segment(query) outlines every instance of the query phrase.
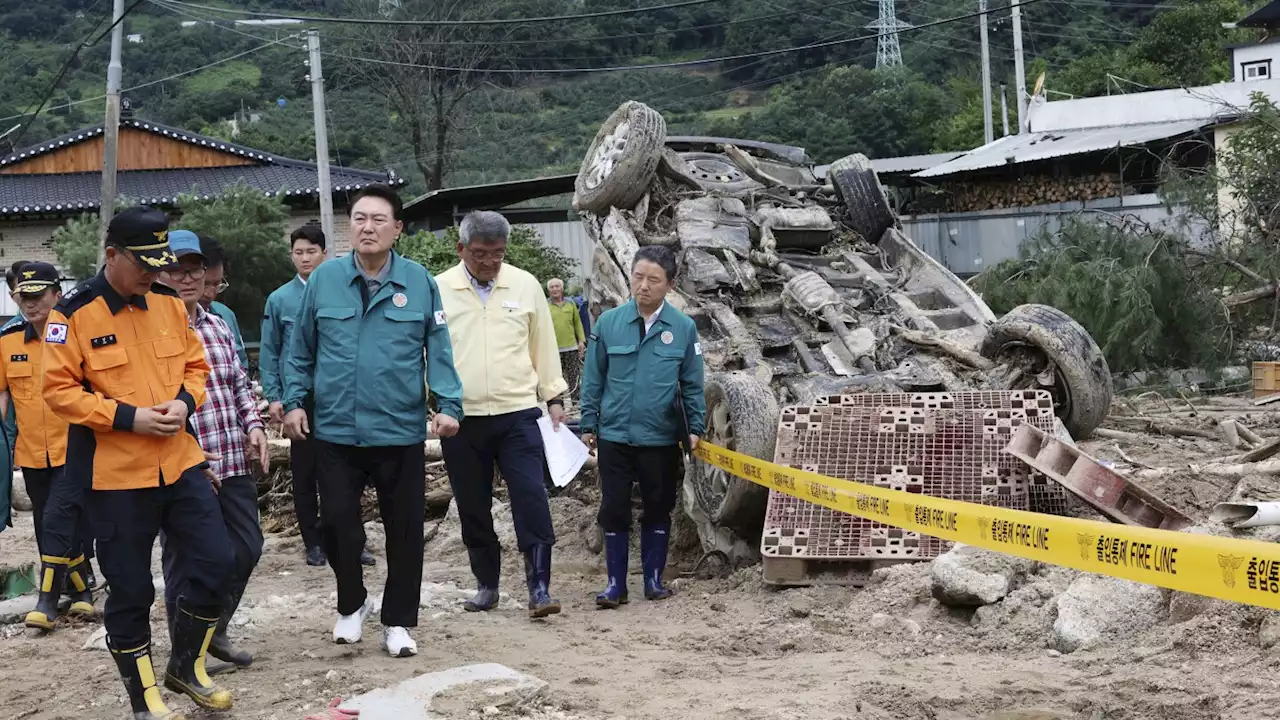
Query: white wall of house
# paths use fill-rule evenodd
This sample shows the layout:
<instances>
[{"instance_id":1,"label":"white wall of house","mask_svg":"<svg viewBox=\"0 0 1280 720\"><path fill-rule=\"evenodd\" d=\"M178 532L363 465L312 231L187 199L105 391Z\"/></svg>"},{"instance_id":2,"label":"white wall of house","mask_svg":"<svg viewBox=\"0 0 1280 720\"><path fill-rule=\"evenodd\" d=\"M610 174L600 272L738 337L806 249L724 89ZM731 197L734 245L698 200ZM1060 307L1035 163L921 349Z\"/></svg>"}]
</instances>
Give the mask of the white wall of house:
<instances>
[{"instance_id":1,"label":"white wall of house","mask_svg":"<svg viewBox=\"0 0 1280 720\"><path fill-rule=\"evenodd\" d=\"M1269 80L1276 77L1276 73L1280 73L1280 43L1273 42L1232 48L1231 52L1234 78L1235 82L1255 82Z\"/></svg>"}]
</instances>

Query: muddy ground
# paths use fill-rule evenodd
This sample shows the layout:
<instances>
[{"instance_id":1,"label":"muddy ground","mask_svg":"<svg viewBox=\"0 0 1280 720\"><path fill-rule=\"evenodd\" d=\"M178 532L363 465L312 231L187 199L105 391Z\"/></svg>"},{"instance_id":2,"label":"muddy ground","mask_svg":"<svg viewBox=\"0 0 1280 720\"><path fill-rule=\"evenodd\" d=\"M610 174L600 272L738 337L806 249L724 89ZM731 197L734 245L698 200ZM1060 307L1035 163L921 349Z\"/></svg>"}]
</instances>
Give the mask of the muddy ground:
<instances>
[{"instance_id":1,"label":"muddy ground","mask_svg":"<svg viewBox=\"0 0 1280 720\"><path fill-rule=\"evenodd\" d=\"M1053 718L1252 718L1280 716L1280 623L1271 612L1162 592L1153 614L1126 616L1096 646L1065 654L1051 647L1058 598L1080 573L1037 566L1016 592L982 610L946 608L932 598L928 563L879 571L871 587L773 590L762 583L758 566L713 577L681 577L676 598L659 604L639 600L639 577L632 576L633 603L616 612L595 611L591 598L603 581L602 560L588 549L593 507L576 496L553 499L559 540L553 590L566 606L563 615L531 623L521 610L522 582L513 558L508 558L502 588L511 594L499 612L464 615L458 605L472 585L454 519L446 518L427 547L417 658L397 660L383 654L376 619L367 623L363 643L344 647L331 644L333 581L329 569L305 566L297 537L271 535L232 632L239 643L258 654L253 668L222 677L235 696L235 709L223 717L299 720L337 695L348 697L426 672L479 662L498 662L548 681L549 687L533 704L489 710L468 702L444 702L445 717L797 719L806 718L1048 719ZM18 625L0 626L0 705L6 718L118 720L128 716L122 689L106 650L81 648L101 623L66 625L48 637ZM1220 441L1152 436L1150 443L1091 441L1084 448L1124 469L1127 461L1174 469L1232 453ZM1274 475L1232 479L1197 477L1189 471L1146 484L1198 520L1242 483L1256 493L1280 492ZM1226 400L1175 419L1186 426L1207 427L1227 411L1265 437L1280 435L1270 412L1244 413L1244 400ZM30 515L20 512L14 528L0 535L0 568L36 558ZM369 526L379 565L366 574L372 589L384 579L380 537L375 524ZM152 614L159 662L168 658L161 613ZM1190 412L1145 401L1130 414ZM189 702L166 694L172 706L200 719ZM683 556L673 572L690 569L697 553ZM1133 424L1120 421L1107 426L1129 431ZM511 541L509 520L500 531Z\"/></svg>"}]
</instances>

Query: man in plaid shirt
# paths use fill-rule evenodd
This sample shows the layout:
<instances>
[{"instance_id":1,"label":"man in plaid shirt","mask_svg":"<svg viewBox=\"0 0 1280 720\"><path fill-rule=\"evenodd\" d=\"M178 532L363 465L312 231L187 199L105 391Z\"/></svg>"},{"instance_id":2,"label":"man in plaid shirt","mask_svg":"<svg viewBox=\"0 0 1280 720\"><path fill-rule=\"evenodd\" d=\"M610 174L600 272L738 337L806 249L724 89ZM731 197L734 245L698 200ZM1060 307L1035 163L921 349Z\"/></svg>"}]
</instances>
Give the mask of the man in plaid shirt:
<instances>
[{"instance_id":1,"label":"man in plaid shirt","mask_svg":"<svg viewBox=\"0 0 1280 720\"><path fill-rule=\"evenodd\" d=\"M190 430L194 433L210 464L206 472L218 495L223 517L234 548L235 563L225 602L207 653L215 658L242 667L252 664L253 654L234 647L227 636L227 628L262 552L264 538L259 523L257 487L250 465L256 461L265 475L268 468L268 445L263 425L245 371L238 361L235 338L226 321L199 305L207 267L221 263L225 255L218 241L183 230L170 231L170 247L181 263L178 269L161 273L163 282L176 290L187 308L193 326L203 342L211 371L207 383L207 399L190 418ZM166 606L171 623L182 588L181 567L176 564L174 555L166 545L163 555Z\"/></svg>"}]
</instances>

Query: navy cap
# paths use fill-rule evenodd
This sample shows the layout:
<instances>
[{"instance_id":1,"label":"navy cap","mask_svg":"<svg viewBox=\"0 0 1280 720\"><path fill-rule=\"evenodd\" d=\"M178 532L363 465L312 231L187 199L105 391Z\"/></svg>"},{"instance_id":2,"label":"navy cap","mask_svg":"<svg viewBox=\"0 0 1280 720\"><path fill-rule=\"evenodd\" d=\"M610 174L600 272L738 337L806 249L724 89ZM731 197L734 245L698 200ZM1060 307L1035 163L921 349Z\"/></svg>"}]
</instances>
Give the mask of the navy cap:
<instances>
[{"instance_id":1,"label":"navy cap","mask_svg":"<svg viewBox=\"0 0 1280 720\"><path fill-rule=\"evenodd\" d=\"M58 286L60 273L53 265L45 262L29 262L24 265L19 272L14 292L25 294L34 294L41 293L49 287Z\"/></svg>"},{"instance_id":2,"label":"navy cap","mask_svg":"<svg viewBox=\"0 0 1280 720\"><path fill-rule=\"evenodd\" d=\"M201 247L199 237L194 233L188 230L171 230L169 234L169 248L177 258L194 255L203 259L207 259Z\"/></svg>"},{"instance_id":3,"label":"navy cap","mask_svg":"<svg viewBox=\"0 0 1280 720\"><path fill-rule=\"evenodd\" d=\"M178 264L177 257L169 248L169 218L164 212L145 206L134 206L124 210L113 217L108 227L106 244L129 251L137 258L143 267L154 272L175 268Z\"/></svg>"}]
</instances>

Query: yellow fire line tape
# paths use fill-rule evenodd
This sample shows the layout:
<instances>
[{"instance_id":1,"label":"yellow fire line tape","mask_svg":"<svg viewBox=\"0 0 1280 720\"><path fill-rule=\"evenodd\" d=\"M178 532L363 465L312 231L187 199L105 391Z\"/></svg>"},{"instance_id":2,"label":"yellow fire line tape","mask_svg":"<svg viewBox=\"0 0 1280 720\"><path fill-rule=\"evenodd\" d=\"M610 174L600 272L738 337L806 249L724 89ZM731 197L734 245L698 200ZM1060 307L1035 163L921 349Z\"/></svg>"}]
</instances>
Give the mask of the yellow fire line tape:
<instances>
[{"instance_id":1,"label":"yellow fire line tape","mask_svg":"<svg viewBox=\"0 0 1280 720\"><path fill-rule=\"evenodd\" d=\"M697 458L741 478L815 504L890 525L1007 554L1151 585L1280 610L1280 544L1154 529L1041 514L932 497L843 480L760 460L702 441L693 453Z\"/></svg>"}]
</instances>

